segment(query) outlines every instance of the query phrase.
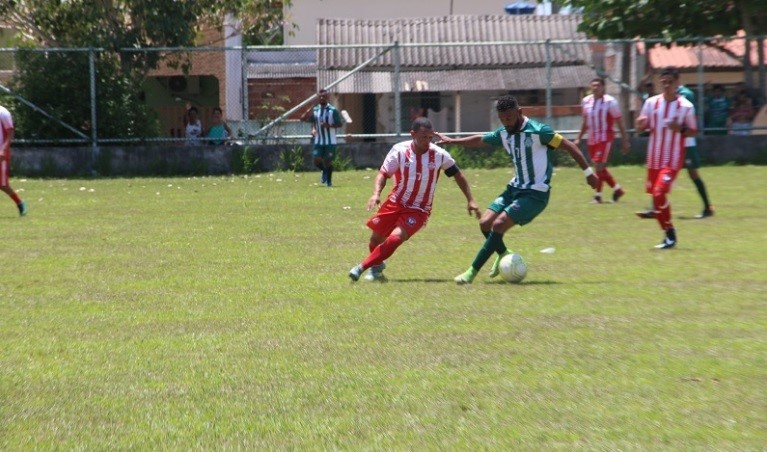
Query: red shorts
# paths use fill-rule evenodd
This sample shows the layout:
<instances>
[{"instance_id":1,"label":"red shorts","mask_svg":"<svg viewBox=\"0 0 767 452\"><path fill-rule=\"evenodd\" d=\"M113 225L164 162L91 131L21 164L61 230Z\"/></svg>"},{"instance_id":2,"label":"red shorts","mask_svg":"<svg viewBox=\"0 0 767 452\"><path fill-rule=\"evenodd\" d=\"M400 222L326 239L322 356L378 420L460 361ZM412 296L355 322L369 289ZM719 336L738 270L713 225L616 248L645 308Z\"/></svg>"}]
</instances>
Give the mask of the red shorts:
<instances>
[{"instance_id":1,"label":"red shorts","mask_svg":"<svg viewBox=\"0 0 767 452\"><path fill-rule=\"evenodd\" d=\"M367 221L367 226L376 233L383 237L388 237L397 226L407 232L409 238L425 226L428 220L429 214L419 210L409 208L405 208L396 203L387 200L379 209L377 213Z\"/></svg>"},{"instance_id":2,"label":"red shorts","mask_svg":"<svg viewBox=\"0 0 767 452\"><path fill-rule=\"evenodd\" d=\"M602 142L592 145L588 145L588 150L591 160L595 163L605 163L608 161L611 148L612 142Z\"/></svg>"},{"instance_id":3,"label":"red shorts","mask_svg":"<svg viewBox=\"0 0 767 452\"><path fill-rule=\"evenodd\" d=\"M672 185L679 171L666 167L667 168L655 169L647 169L646 193L651 194L658 192L667 194L671 192Z\"/></svg>"}]
</instances>

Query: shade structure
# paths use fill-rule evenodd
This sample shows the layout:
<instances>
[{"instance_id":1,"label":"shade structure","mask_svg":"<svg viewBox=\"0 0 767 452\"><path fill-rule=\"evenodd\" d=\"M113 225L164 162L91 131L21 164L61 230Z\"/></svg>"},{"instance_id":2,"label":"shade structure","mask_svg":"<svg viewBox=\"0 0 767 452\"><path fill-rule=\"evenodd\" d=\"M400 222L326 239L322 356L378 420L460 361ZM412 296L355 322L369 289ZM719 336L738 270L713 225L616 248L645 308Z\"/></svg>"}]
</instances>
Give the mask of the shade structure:
<instances>
[{"instance_id":1,"label":"shade structure","mask_svg":"<svg viewBox=\"0 0 767 452\"><path fill-rule=\"evenodd\" d=\"M505 6L505 10L507 14L514 15L521 15L532 14L535 12L537 5L533 3L531 3L524 1L518 1L516 2L510 3Z\"/></svg>"}]
</instances>

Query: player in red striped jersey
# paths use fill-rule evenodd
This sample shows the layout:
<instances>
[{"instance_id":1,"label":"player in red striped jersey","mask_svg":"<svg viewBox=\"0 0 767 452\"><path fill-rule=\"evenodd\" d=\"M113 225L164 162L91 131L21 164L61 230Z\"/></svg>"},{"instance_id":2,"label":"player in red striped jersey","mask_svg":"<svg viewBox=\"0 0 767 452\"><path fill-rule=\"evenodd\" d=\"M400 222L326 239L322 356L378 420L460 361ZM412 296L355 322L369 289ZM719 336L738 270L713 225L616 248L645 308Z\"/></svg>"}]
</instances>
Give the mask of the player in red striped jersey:
<instances>
[{"instance_id":1,"label":"player in red striped jersey","mask_svg":"<svg viewBox=\"0 0 767 452\"><path fill-rule=\"evenodd\" d=\"M367 210L371 210L381 202L381 193L385 186L387 179L394 177L394 186L388 197L374 216L366 224L372 231L369 243L370 254L359 264L353 267L349 272L349 277L356 282L365 270L370 269L366 280L383 280L384 261L404 242L425 226L431 212L434 194L441 170L447 177L452 177L467 199L467 209L470 215L480 216L479 208L473 198L469 183L448 152L432 142L434 133L431 121L423 116L413 120L410 133L413 140L401 142L394 145L387 155L375 179L373 193L367 203Z\"/></svg>"},{"instance_id":2,"label":"player in red striped jersey","mask_svg":"<svg viewBox=\"0 0 767 452\"><path fill-rule=\"evenodd\" d=\"M27 215L27 205L16 193L11 187L9 182L11 161L11 142L13 141L15 130L11 113L4 107L0 105L0 189L10 197L16 205L21 216Z\"/></svg>"},{"instance_id":3,"label":"player in red striped jersey","mask_svg":"<svg viewBox=\"0 0 767 452\"><path fill-rule=\"evenodd\" d=\"M679 73L676 67L665 67L660 74L660 82L663 90L661 94L651 97L646 100L636 121L637 134L649 129L647 156L647 169L646 192L652 195L655 217L665 233L665 239L655 247L661 249L673 248L677 242L676 232L672 221L671 206L668 196L678 172L685 164L685 138L695 136L697 129L694 107L687 99L677 93L679 82Z\"/></svg>"},{"instance_id":4,"label":"player in red striped jersey","mask_svg":"<svg viewBox=\"0 0 767 452\"><path fill-rule=\"evenodd\" d=\"M616 203L625 193L607 168L608 161L612 145L615 138L614 126L617 124L620 132L623 155L630 151L628 135L622 117L621 111L617 101L613 96L605 93L605 80L601 78L594 78L590 84L593 93L583 98L582 103L582 126L574 142L578 146L584 134L588 133L587 147L591 159L595 165L598 182L594 197L594 202L602 203L602 186L605 181L613 190L612 200Z\"/></svg>"}]
</instances>

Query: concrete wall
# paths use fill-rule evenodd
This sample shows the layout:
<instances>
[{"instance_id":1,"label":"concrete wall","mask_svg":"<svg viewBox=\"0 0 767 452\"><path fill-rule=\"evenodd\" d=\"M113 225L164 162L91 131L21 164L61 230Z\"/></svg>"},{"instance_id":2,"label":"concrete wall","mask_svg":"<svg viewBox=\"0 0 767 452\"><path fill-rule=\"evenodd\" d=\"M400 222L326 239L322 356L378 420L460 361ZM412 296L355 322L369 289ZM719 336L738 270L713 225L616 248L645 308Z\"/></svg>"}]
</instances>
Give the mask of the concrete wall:
<instances>
[{"instance_id":1,"label":"concrete wall","mask_svg":"<svg viewBox=\"0 0 767 452\"><path fill-rule=\"evenodd\" d=\"M13 149L12 172L13 177L50 177L135 176L208 175L250 172L265 172L284 169L283 156L291 153L300 146L305 169L311 169L310 145L287 145L213 146L187 147L183 146L104 147L97 152L90 148L17 148ZM704 164L712 165L729 163L750 164L767 164L767 135L753 136L708 136L697 139ZM359 168L378 168L393 143L351 143L339 145L339 159L349 159L352 166ZM612 152L610 164L643 164L647 138L632 138L632 153L623 157L620 152ZM245 167L243 155L246 151L246 161L252 162L249 168Z\"/></svg>"}]
</instances>

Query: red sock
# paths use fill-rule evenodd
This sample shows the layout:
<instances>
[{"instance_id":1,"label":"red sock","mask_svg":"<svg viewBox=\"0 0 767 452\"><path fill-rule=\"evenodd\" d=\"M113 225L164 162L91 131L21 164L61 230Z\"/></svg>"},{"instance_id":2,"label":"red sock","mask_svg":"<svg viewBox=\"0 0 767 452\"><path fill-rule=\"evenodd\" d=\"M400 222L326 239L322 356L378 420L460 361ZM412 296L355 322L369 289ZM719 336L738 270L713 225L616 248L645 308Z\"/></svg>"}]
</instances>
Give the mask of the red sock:
<instances>
[{"instance_id":1,"label":"red sock","mask_svg":"<svg viewBox=\"0 0 767 452\"><path fill-rule=\"evenodd\" d=\"M599 179L601 185L602 181L606 182L611 188L615 186L615 181L613 177L610 172L606 169L603 169L597 172Z\"/></svg>"},{"instance_id":2,"label":"red sock","mask_svg":"<svg viewBox=\"0 0 767 452\"><path fill-rule=\"evenodd\" d=\"M382 243L375 248L369 255L369 256L362 261L362 265L364 269L370 268L371 266L378 265L391 256L394 252L403 242L402 238L397 235L391 235Z\"/></svg>"},{"instance_id":3,"label":"red sock","mask_svg":"<svg viewBox=\"0 0 767 452\"><path fill-rule=\"evenodd\" d=\"M22 201L14 191L11 191L8 195L17 205L21 203Z\"/></svg>"},{"instance_id":4,"label":"red sock","mask_svg":"<svg viewBox=\"0 0 767 452\"><path fill-rule=\"evenodd\" d=\"M656 218L661 228L664 230L674 226L671 222L671 206L665 193L658 194L654 194L653 198L653 202L656 213Z\"/></svg>"}]
</instances>

